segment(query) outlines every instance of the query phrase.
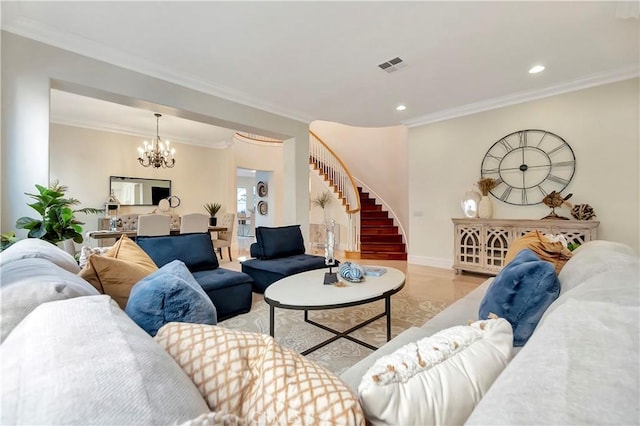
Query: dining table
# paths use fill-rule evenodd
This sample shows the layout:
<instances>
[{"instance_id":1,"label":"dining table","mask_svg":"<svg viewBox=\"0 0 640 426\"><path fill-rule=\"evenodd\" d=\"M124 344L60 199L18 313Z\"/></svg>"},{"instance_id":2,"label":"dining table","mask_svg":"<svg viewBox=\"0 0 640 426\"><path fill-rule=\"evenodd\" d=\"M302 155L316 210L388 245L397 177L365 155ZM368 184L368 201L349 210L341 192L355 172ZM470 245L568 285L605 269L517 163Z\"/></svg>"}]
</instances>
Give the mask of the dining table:
<instances>
[{"instance_id":1,"label":"dining table","mask_svg":"<svg viewBox=\"0 0 640 426\"><path fill-rule=\"evenodd\" d=\"M123 235L127 235L129 237L133 237L137 236L137 230L101 230L91 231L87 233L88 237L99 240L111 238L118 239ZM208 226L208 230L210 233L217 232L223 232L228 230L228 227L216 226ZM170 235L176 235L180 234L180 228L175 228L170 230Z\"/></svg>"}]
</instances>

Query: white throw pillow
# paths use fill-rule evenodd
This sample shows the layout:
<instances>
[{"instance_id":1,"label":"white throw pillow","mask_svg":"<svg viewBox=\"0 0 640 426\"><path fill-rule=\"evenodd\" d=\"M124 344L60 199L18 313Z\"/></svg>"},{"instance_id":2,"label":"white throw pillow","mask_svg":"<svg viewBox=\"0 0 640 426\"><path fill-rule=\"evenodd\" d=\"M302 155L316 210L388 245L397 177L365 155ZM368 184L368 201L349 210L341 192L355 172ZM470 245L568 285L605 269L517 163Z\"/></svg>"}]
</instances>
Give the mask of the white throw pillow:
<instances>
[{"instance_id":1,"label":"white throw pillow","mask_svg":"<svg viewBox=\"0 0 640 426\"><path fill-rule=\"evenodd\" d=\"M111 248L111 246L107 247L98 247L94 248L86 246L82 246L79 257L78 262L79 266L81 269L85 267L88 261L88 259L91 255L95 254L99 255L103 255L108 252Z\"/></svg>"},{"instance_id":2,"label":"white throw pillow","mask_svg":"<svg viewBox=\"0 0 640 426\"><path fill-rule=\"evenodd\" d=\"M382 357L367 371L358 388L358 395L367 418L373 425L392 424L415 425L463 424L474 408L513 356L513 338L511 325L503 318L475 322L468 326L460 326L449 328L429 337L404 346L392 354Z\"/></svg>"},{"instance_id":3,"label":"white throw pillow","mask_svg":"<svg viewBox=\"0 0 640 426\"><path fill-rule=\"evenodd\" d=\"M70 272L76 274L80 271L80 267L73 257L73 256L51 243L37 238L27 238L16 242L6 249L0 255L0 267L15 260L26 258L41 258L46 259L53 263Z\"/></svg>"}]
</instances>

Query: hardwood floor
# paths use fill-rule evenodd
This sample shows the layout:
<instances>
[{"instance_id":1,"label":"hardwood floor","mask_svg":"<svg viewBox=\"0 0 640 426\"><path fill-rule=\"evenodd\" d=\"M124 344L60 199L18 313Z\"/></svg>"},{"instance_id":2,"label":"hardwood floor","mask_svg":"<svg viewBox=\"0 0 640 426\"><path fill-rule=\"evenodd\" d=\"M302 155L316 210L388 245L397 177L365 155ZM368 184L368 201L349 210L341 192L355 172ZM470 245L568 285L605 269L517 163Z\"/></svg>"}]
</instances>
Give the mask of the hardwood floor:
<instances>
[{"instance_id":1,"label":"hardwood floor","mask_svg":"<svg viewBox=\"0 0 640 426\"><path fill-rule=\"evenodd\" d=\"M449 304L463 297L487 279L489 277L481 274L464 273L456 275L452 270L409 264L404 260L352 259L345 259L341 252L337 252L336 257L341 261L347 260L364 265L375 265L391 267L401 270L406 273L406 285L402 291L410 294L416 298ZM240 261L249 258L249 246L254 239L239 237L238 245L232 247L233 262L229 260L223 250L225 258L219 261L221 267L237 271L241 270ZM261 299L262 295L254 294L254 300Z\"/></svg>"}]
</instances>

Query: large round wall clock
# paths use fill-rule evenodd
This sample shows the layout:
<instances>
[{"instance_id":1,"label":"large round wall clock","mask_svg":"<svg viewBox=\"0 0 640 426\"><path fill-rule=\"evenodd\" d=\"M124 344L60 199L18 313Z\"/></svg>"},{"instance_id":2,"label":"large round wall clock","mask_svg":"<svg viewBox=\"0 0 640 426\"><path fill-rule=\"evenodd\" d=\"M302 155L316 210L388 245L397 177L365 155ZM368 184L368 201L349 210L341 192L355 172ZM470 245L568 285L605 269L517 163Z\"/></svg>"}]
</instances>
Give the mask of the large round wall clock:
<instances>
[{"instance_id":1,"label":"large round wall clock","mask_svg":"<svg viewBox=\"0 0 640 426\"><path fill-rule=\"evenodd\" d=\"M492 145L484 156L481 167L481 176L493 178L497 180L498 185L490 191L493 196L509 204L518 205L532 205L541 203L543 198L552 191L560 192L565 189L572 179L575 172L576 162L574 152L568 143L561 137L551 132L535 129L527 129L514 132L503 137Z\"/></svg>"}]
</instances>

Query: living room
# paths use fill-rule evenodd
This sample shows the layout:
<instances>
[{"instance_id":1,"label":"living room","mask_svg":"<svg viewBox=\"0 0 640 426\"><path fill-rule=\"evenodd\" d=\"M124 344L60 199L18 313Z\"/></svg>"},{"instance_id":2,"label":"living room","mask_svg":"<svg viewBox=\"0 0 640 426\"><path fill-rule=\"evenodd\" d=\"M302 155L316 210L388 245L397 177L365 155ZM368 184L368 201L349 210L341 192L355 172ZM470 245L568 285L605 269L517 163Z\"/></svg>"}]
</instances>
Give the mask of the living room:
<instances>
[{"instance_id":1,"label":"living room","mask_svg":"<svg viewBox=\"0 0 640 426\"><path fill-rule=\"evenodd\" d=\"M241 131L284 139L278 155L270 154L267 147L250 147L259 151L246 155L232 152L242 145L223 150L181 145L177 155L177 167L153 175L175 181L177 195L192 191L189 185L203 185L183 200L182 212L201 211L201 201L219 201L229 209L235 205L234 177L237 166L274 171L277 197L273 211L275 225L299 224L308 241L310 218L309 163L309 129L319 134L346 162L355 175L381 195L404 230L409 265L436 267L449 273L454 261L454 236L452 218L462 218L461 200L480 178L482 159L493 144L512 132L527 129L543 129L563 137L575 153L575 174L563 194L574 193L571 202L589 204L597 213L599 239L626 245L636 252L640 251L640 92L638 40L625 40L625 47L636 47L628 62L603 66L598 59L614 48L610 45L594 47L591 66L580 74L545 83L526 74L528 87L518 86L514 92L491 93L491 87L508 78L489 60L455 65L455 53L447 66L451 74L476 65L489 73L495 81L485 80L486 94L462 105L453 105L445 98L436 99L443 108L410 118L393 113L395 122L368 126L355 120L334 120L345 107L337 102L333 117L319 113L310 120L251 103L199 90L194 82L177 82L175 75L143 72L143 65L132 66L47 43L47 37L18 31L14 28L2 30L2 232L14 231L16 218L32 214L23 193L32 192L35 186L58 176L85 205L99 207L105 200L106 175L117 174L136 176L135 154L142 138L122 137L125 147L113 154L109 136L95 131L51 123L51 89L137 107L155 111ZM510 205L493 197L494 219L540 219L550 212L546 205ZM429 86L444 84L440 79L425 77L422 98L431 98ZM638 36L638 16L618 21ZM85 163L79 168L76 160L64 152L76 149ZM575 41L573 48L592 46L592 39ZM51 152L54 137L64 151ZM101 160L108 154L112 162L113 172ZM571 217L566 206L556 210L559 215ZM470 89L461 82L451 93ZM89 140L82 149L68 144ZM399 69L393 76L400 76L409 69ZM238 157L255 159L236 163ZM182 160L190 169L180 169Z\"/></svg>"}]
</instances>

